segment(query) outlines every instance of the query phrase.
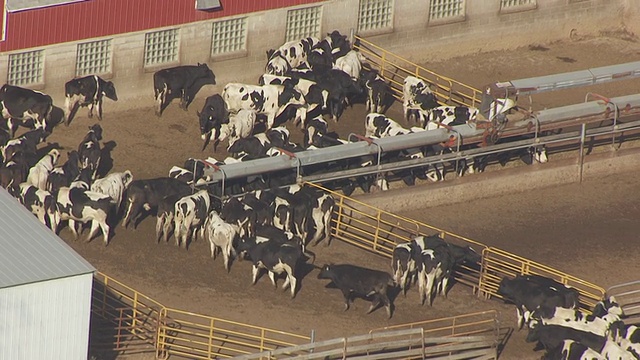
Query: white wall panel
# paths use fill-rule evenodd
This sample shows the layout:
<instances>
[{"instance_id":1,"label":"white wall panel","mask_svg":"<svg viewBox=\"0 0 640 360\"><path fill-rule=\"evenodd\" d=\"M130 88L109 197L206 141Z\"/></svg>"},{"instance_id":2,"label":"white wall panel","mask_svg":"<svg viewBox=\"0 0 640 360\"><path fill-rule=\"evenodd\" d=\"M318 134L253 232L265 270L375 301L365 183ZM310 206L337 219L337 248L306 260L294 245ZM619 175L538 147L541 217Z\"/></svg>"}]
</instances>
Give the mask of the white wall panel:
<instances>
[{"instance_id":1,"label":"white wall panel","mask_svg":"<svg viewBox=\"0 0 640 360\"><path fill-rule=\"evenodd\" d=\"M87 359L90 319L91 296L93 273L77 276L0 289L0 349L0 359L24 360L39 359Z\"/></svg>"}]
</instances>

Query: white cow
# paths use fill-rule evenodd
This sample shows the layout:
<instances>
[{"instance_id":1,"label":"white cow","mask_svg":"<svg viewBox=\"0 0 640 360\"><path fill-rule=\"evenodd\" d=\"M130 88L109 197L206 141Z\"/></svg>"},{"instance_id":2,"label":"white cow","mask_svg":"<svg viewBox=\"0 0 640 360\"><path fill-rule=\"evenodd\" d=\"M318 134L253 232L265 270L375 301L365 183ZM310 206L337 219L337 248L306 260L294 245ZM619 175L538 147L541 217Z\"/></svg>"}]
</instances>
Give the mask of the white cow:
<instances>
[{"instance_id":1,"label":"white cow","mask_svg":"<svg viewBox=\"0 0 640 360\"><path fill-rule=\"evenodd\" d=\"M35 164L29 171L27 178L27 183L31 184L35 186L40 189L45 190L47 189L47 180L51 172L57 163L60 154L57 149L53 149Z\"/></svg>"},{"instance_id":2,"label":"white cow","mask_svg":"<svg viewBox=\"0 0 640 360\"><path fill-rule=\"evenodd\" d=\"M107 218L110 211L111 203L111 198L107 195L102 194L86 190L84 187L61 187L56 198L61 221L68 220L69 226L76 240L78 236L78 231L76 227L76 222L84 223L91 222L91 229L86 241L90 241L100 226L103 233L104 245L108 245L110 227L107 222ZM56 234L59 231L56 223Z\"/></svg>"},{"instance_id":3,"label":"white cow","mask_svg":"<svg viewBox=\"0 0 640 360\"><path fill-rule=\"evenodd\" d=\"M335 69L340 70L348 74L352 79L358 81L362 67L362 64L367 62L366 58L358 51L354 50L350 50L347 54L337 59L333 67Z\"/></svg>"},{"instance_id":4,"label":"white cow","mask_svg":"<svg viewBox=\"0 0 640 360\"><path fill-rule=\"evenodd\" d=\"M123 172L115 172L109 174L103 178L95 180L91 186L91 191L110 196L114 205L115 205L118 210L122 201L123 194L133 180L133 177L131 171L127 170Z\"/></svg>"},{"instance_id":5,"label":"white cow","mask_svg":"<svg viewBox=\"0 0 640 360\"><path fill-rule=\"evenodd\" d=\"M221 124L220 131L219 140L223 141L228 138L228 147L230 147L239 139L248 137L252 135L255 124L257 120L257 113L253 110L242 109L236 113L229 113L229 124Z\"/></svg>"},{"instance_id":6,"label":"white cow","mask_svg":"<svg viewBox=\"0 0 640 360\"><path fill-rule=\"evenodd\" d=\"M225 267L228 272L230 268L229 263L230 259L237 255L233 246L233 242L237 234L236 228L234 225L227 223L221 218L217 212L211 210L205 222L205 228L208 235L208 240L210 244L211 256L215 259L219 250L222 252Z\"/></svg>"}]
</instances>

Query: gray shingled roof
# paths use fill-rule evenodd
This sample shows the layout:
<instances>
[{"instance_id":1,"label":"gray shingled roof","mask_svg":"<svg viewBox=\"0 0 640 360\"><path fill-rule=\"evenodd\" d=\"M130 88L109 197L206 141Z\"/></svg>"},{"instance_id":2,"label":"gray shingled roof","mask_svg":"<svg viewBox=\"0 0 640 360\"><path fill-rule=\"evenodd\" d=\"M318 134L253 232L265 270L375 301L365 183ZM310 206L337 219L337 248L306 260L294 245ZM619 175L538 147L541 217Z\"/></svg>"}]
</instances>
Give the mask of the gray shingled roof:
<instances>
[{"instance_id":1,"label":"gray shingled roof","mask_svg":"<svg viewBox=\"0 0 640 360\"><path fill-rule=\"evenodd\" d=\"M44 225L4 189L0 187L0 288L8 287L83 274L94 272L95 268L79 255L60 238Z\"/></svg>"}]
</instances>

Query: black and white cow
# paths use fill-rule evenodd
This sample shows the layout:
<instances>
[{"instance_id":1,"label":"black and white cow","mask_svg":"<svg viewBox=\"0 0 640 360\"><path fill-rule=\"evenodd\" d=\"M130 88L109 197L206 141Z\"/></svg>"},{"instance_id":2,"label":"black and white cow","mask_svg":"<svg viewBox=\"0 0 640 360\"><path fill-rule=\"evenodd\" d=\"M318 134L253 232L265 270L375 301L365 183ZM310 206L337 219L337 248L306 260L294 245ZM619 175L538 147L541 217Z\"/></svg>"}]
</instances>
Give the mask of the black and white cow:
<instances>
[{"instance_id":1,"label":"black and white cow","mask_svg":"<svg viewBox=\"0 0 640 360\"><path fill-rule=\"evenodd\" d=\"M555 360L605 360L606 358L596 351L581 343L571 340L563 340L559 346L546 352L544 359Z\"/></svg>"},{"instance_id":2,"label":"black and white cow","mask_svg":"<svg viewBox=\"0 0 640 360\"><path fill-rule=\"evenodd\" d=\"M207 64L199 64L197 65L184 65L160 70L154 73L154 96L156 103L156 115L161 116L163 112L172 100L176 98L180 98L180 108L186 111L188 107L201 87L208 84L215 85L216 83L214 74Z\"/></svg>"},{"instance_id":3,"label":"black and white cow","mask_svg":"<svg viewBox=\"0 0 640 360\"><path fill-rule=\"evenodd\" d=\"M563 346L564 340L571 340L582 344L594 350L599 353L604 348L607 341L606 337L600 336L595 334L574 329L555 325L543 325L534 320L530 323L529 332L526 338L526 342L539 342L548 351L555 351L558 347Z\"/></svg>"},{"instance_id":4,"label":"black and white cow","mask_svg":"<svg viewBox=\"0 0 640 360\"><path fill-rule=\"evenodd\" d=\"M47 182L49 175L52 171L57 163L60 154L58 149L52 149L35 164L29 171L27 178L27 183L33 185L42 190L47 190Z\"/></svg>"},{"instance_id":5,"label":"black and white cow","mask_svg":"<svg viewBox=\"0 0 640 360\"><path fill-rule=\"evenodd\" d=\"M309 53L307 59L308 64L314 72L323 73L331 69L335 63L337 59L347 54L352 49L346 35L342 35L338 31L334 30L332 33L328 33L326 37L319 42Z\"/></svg>"},{"instance_id":6,"label":"black and white cow","mask_svg":"<svg viewBox=\"0 0 640 360\"><path fill-rule=\"evenodd\" d=\"M276 117L283 112L287 107L292 106L295 110L295 123L301 122L303 125L306 119L307 106L303 95L293 88L276 85L251 85L236 83L229 83L223 88L222 97L229 112L237 112L242 109L253 110L257 113L266 115L267 119L266 124L268 130L274 126Z\"/></svg>"},{"instance_id":7,"label":"black and white cow","mask_svg":"<svg viewBox=\"0 0 640 360\"><path fill-rule=\"evenodd\" d=\"M123 172L113 172L107 175L103 178L97 179L90 186L91 191L107 195L111 198L112 204L116 206L116 211L119 211L125 191L133 180L133 176L130 170L126 170Z\"/></svg>"},{"instance_id":8,"label":"black and white cow","mask_svg":"<svg viewBox=\"0 0 640 360\"><path fill-rule=\"evenodd\" d=\"M239 198L231 197L224 201L222 205L221 216L226 222L232 224L240 237L251 237L255 236L255 229L258 222L257 218L258 214L249 204L242 202Z\"/></svg>"},{"instance_id":9,"label":"black and white cow","mask_svg":"<svg viewBox=\"0 0 640 360\"><path fill-rule=\"evenodd\" d=\"M392 104L394 100L392 93L391 86L379 74L376 70L372 70L362 69L360 76L360 83L363 85L367 92L366 108L368 113L379 113L383 114Z\"/></svg>"},{"instance_id":10,"label":"black and white cow","mask_svg":"<svg viewBox=\"0 0 640 360\"><path fill-rule=\"evenodd\" d=\"M357 81L359 79L363 64L367 64L367 60L361 52L354 50L350 50L348 53L341 57L337 58L333 67L335 69L340 70L344 72L349 75L352 79Z\"/></svg>"},{"instance_id":11,"label":"black and white cow","mask_svg":"<svg viewBox=\"0 0 640 360\"><path fill-rule=\"evenodd\" d=\"M19 184L26 181L30 169L38 160L36 155L20 152L18 152L13 156L11 160L2 167L0 167L0 186L10 190L13 187L16 191Z\"/></svg>"},{"instance_id":12,"label":"black and white cow","mask_svg":"<svg viewBox=\"0 0 640 360\"><path fill-rule=\"evenodd\" d=\"M216 211L211 211L208 216L204 225L210 246L211 256L215 259L219 250L222 254L225 268L229 271L230 269L230 261L237 255L234 246L234 241L237 235L237 230L233 225L224 221Z\"/></svg>"},{"instance_id":13,"label":"black and white cow","mask_svg":"<svg viewBox=\"0 0 640 360\"><path fill-rule=\"evenodd\" d=\"M433 94L429 84L425 81L414 76L407 76L403 82L403 112L405 119L411 123L417 121L417 112L420 110L424 110L438 106L437 100Z\"/></svg>"},{"instance_id":14,"label":"black and white cow","mask_svg":"<svg viewBox=\"0 0 640 360\"><path fill-rule=\"evenodd\" d=\"M69 125L80 107L89 107L89 118L93 118L93 109L96 108L96 113L99 120L102 120L102 109L103 97L106 97L114 101L118 100L115 87L112 81L107 81L96 75L91 75L80 78L73 79L65 83L65 106L64 110L66 121L66 125Z\"/></svg>"},{"instance_id":15,"label":"black and white cow","mask_svg":"<svg viewBox=\"0 0 640 360\"><path fill-rule=\"evenodd\" d=\"M174 235L176 239L176 245L188 248L189 243L195 240L199 229L201 232L201 238L204 228L204 224L210 211L211 201L208 191L205 189L197 192L191 195L184 196L175 203L174 218Z\"/></svg>"},{"instance_id":16,"label":"black and white cow","mask_svg":"<svg viewBox=\"0 0 640 360\"><path fill-rule=\"evenodd\" d=\"M268 61L264 71L268 74L279 75L283 75L292 69L306 63L308 53L321 41L317 38L313 37L308 37L300 40L287 42L278 48L269 50L267 52Z\"/></svg>"},{"instance_id":17,"label":"black and white cow","mask_svg":"<svg viewBox=\"0 0 640 360\"><path fill-rule=\"evenodd\" d=\"M433 130L443 126L452 126L463 125L476 120L479 113L479 109L474 107L460 106L440 106L427 110L418 110L418 122L421 127L427 130Z\"/></svg>"},{"instance_id":18,"label":"black and white cow","mask_svg":"<svg viewBox=\"0 0 640 360\"><path fill-rule=\"evenodd\" d=\"M260 269L266 269L273 284L277 287L275 276L284 273L286 277L282 287L285 291L289 286L291 297L294 299L297 289L299 267L307 260L305 253L309 253L315 260L315 256L309 252L304 250L302 245L297 240L283 242L277 241L271 241L267 238L259 237L240 238L237 250L239 254L246 251L253 264L252 269L252 283L256 284Z\"/></svg>"},{"instance_id":19,"label":"black and white cow","mask_svg":"<svg viewBox=\"0 0 640 360\"><path fill-rule=\"evenodd\" d=\"M401 289L405 296L411 279L417 270L414 252L414 246L408 242L406 243L402 243L395 246L392 255L392 265L394 281Z\"/></svg>"},{"instance_id":20,"label":"black and white cow","mask_svg":"<svg viewBox=\"0 0 640 360\"><path fill-rule=\"evenodd\" d=\"M255 111L243 109L234 114L229 115L229 124L221 124L219 132L219 138L216 140L223 141L228 139L228 148L232 146L239 139L247 138L253 134L254 127L257 121L257 115Z\"/></svg>"},{"instance_id":21,"label":"black and white cow","mask_svg":"<svg viewBox=\"0 0 640 360\"><path fill-rule=\"evenodd\" d=\"M156 218L157 216L156 225L156 241L159 242L161 238L164 242L168 242L169 237L174 230L175 205L177 201L181 199L184 196L181 194L173 194L165 197L160 200L157 206Z\"/></svg>"},{"instance_id":22,"label":"black and white cow","mask_svg":"<svg viewBox=\"0 0 640 360\"><path fill-rule=\"evenodd\" d=\"M360 297L371 298L371 305L366 313L369 314L381 304L385 307L388 317L391 318L392 314L392 304L387 295L388 286L395 287L394 279L386 272L348 264L325 264L321 269L318 275L318 279L329 279L340 289L344 297L345 303L345 311L349 309L353 297Z\"/></svg>"},{"instance_id":23,"label":"black and white cow","mask_svg":"<svg viewBox=\"0 0 640 360\"><path fill-rule=\"evenodd\" d=\"M1 114L6 123L0 124L7 129L11 137L13 137L19 125L25 125L32 128L41 129L47 129L47 123L50 119L50 116L53 109L53 102L50 96L40 92L11 85L5 84L0 90L0 98ZM29 120L34 122L31 124L22 122Z\"/></svg>"},{"instance_id":24,"label":"black and white cow","mask_svg":"<svg viewBox=\"0 0 640 360\"><path fill-rule=\"evenodd\" d=\"M26 132L17 138L9 140L2 148L2 155L5 162L12 160L14 155L19 152L27 154L36 154L38 145L44 141L45 141L49 134L43 129L37 129Z\"/></svg>"},{"instance_id":25,"label":"black and white cow","mask_svg":"<svg viewBox=\"0 0 640 360\"><path fill-rule=\"evenodd\" d=\"M79 162L79 155L77 151L73 150L67 153L67 160L62 166L58 166L53 169L49 175L47 182L47 190L53 193L57 192L58 189L62 187L67 187L77 178L80 173Z\"/></svg>"},{"instance_id":26,"label":"black and white cow","mask_svg":"<svg viewBox=\"0 0 640 360\"><path fill-rule=\"evenodd\" d=\"M27 183L21 183L19 186L19 193L15 194L19 201L28 209L45 225L54 230L55 230L55 225L59 223L59 213L58 213L56 200L48 191L37 188L37 187Z\"/></svg>"},{"instance_id":27,"label":"black and white cow","mask_svg":"<svg viewBox=\"0 0 640 360\"><path fill-rule=\"evenodd\" d=\"M517 276L512 279L505 277L501 280L497 293L516 305L518 320L518 327L521 328L524 323L529 321L531 312L536 311L540 314L546 314L553 313L555 308L560 307L566 303L566 296L556 290L525 278L521 276Z\"/></svg>"},{"instance_id":28,"label":"black and white cow","mask_svg":"<svg viewBox=\"0 0 640 360\"><path fill-rule=\"evenodd\" d=\"M170 195L175 194L181 195L181 197L192 193L191 187L187 184L176 179L165 177L160 178L136 180L132 181L126 193L126 210L124 218L122 222L122 226L127 227L131 221L136 226L144 211L149 212L156 210L160 201L164 198Z\"/></svg>"},{"instance_id":29,"label":"black and white cow","mask_svg":"<svg viewBox=\"0 0 640 360\"><path fill-rule=\"evenodd\" d=\"M92 180L96 178L101 159L101 147L100 142L102 139L102 128L98 123L88 128L89 130L79 145L78 149L80 169L89 169L92 175Z\"/></svg>"},{"instance_id":30,"label":"black and white cow","mask_svg":"<svg viewBox=\"0 0 640 360\"><path fill-rule=\"evenodd\" d=\"M61 221L67 220L70 229L77 240L78 236L78 231L76 227L76 222L83 224L87 222L91 222L91 228L86 241L90 241L96 233L99 227L102 230L105 247L109 244L110 228L107 221L111 206L111 198L106 195L89 191L82 187L64 187L59 189L56 199ZM56 234L60 229L56 225Z\"/></svg>"}]
</instances>

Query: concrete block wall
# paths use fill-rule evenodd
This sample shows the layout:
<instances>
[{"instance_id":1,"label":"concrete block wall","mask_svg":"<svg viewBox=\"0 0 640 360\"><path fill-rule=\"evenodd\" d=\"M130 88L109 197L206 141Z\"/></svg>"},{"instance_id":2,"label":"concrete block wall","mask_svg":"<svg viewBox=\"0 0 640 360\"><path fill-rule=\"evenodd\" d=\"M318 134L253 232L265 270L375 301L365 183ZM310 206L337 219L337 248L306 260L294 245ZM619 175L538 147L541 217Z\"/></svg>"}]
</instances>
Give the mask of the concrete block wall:
<instances>
[{"instance_id":1,"label":"concrete block wall","mask_svg":"<svg viewBox=\"0 0 640 360\"><path fill-rule=\"evenodd\" d=\"M535 9L501 14L498 0L466 0L465 18L452 22L428 23L430 0L394 0L393 28L361 34L380 46L417 62L468 54L483 50L511 49L533 43L552 41L568 37L573 28L580 34L596 34L600 31L619 27L629 23L635 24L640 12L635 0L538 0ZM266 50L280 46L284 41L288 8L247 14L247 42L246 51L226 56L211 57L212 20L183 25L180 30L180 64L208 63L216 75L218 85L204 87L198 97L204 97L221 91L225 83L232 82L256 83L263 71L266 61ZM112 73L104 76L115 81L120 100L111 106L115 108L126 108L153 101L152 77L154 70L179 64L167 64L146 69L143 65L145 32L139 32L113 36ZM63 83L74 77L77 42L45 46L45 84L39 90L52 95L57 106L64 103ZM322 15L321 36L335 29L346 35L358 25L359 0L330 0L313 5L323 6ZM7 79L7 66L0 66L0 79ZM1 53L0 64L8 64L8 53Z\"/></svg>"}]
</instances>

